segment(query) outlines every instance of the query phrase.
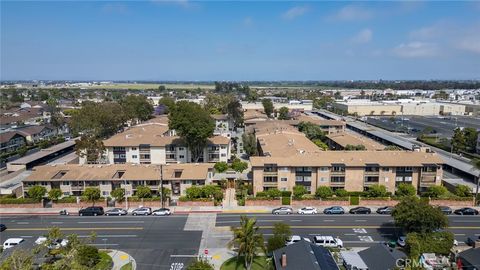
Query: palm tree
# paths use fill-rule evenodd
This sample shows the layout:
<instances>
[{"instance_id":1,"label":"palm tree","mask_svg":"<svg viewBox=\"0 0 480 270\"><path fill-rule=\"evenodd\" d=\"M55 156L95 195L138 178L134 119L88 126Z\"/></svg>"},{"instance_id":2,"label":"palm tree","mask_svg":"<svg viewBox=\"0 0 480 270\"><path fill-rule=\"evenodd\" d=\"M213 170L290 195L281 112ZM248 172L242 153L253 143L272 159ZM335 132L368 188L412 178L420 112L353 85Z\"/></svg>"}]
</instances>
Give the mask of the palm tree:
<instances>
[{"instance_id":1,"label":"palm tree","mask_svg":"<svg viewBox=\"0 0 480 270\"><path fill-rule=\"evenodd\" d=\"M479 195L478 197L479 189L480 175L477 175L477 184L476 189L475 198L477 205L479 202ZM476 169L480 170L480 159L475 158L475 159L472 160L472 164Z\"/></svg>"},{"instance_id":2,"label":"palm tree","mask_svg":"<svg viewBox=\"0 0 480 270\"><path fill-rule=\"evenodd\" d=\"M234 235L234 239L230 242L230 246L235 246L238 248L237 255L237 262L240 257L244 257L244 265L247 270L251 268L254 258L258 249L265 252L264 240L263 235L258 232L259 228L256 224L256 218L248 218L245 216L241 216L240 227L234 228L233 231Z\"/></svg>"}]
</instances>

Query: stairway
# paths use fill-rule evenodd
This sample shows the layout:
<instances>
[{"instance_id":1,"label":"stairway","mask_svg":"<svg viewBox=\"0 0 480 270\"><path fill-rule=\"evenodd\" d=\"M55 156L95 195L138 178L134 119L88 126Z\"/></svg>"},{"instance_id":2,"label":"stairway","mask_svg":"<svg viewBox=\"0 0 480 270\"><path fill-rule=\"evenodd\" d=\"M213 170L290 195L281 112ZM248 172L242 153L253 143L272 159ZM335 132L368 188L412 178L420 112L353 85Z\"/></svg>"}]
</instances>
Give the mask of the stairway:
<instances>
[{"instance_id":1,"label":"stairway","mask_svg":"<svg viewBox=\"0 0 480 270\"><path fill-rule=\"evenodd\" d=\"M239 206L235 196L235 188L227 188L225 191L225 196L223 200L222 204L224 208L235 207Z\"/></svg>"}]
</instances>

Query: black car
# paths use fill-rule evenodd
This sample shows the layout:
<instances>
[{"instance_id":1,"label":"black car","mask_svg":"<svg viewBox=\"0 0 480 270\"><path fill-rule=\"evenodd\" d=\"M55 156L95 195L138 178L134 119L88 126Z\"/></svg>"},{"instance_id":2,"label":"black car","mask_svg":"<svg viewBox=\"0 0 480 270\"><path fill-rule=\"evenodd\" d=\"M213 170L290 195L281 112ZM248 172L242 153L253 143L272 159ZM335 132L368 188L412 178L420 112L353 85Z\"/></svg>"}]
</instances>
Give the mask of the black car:
<instances>
[{"instance_id":1,"label":"black car","mask_svg":"<svg viewBox=\"0 0 480 270\"><path fill-rule=\"evenodd\" d=\"M386 214L390 215L392 212L393 211L393 207L389 206L384 206L386 207L382 207L378 208L376 212L379 214L383 214L388 215Z\"/></svg>"},{"instance_id":2,"label":"black car","mask_svg":"<svg viewBox=\"0 0 480 270\"><path fill-rule=\"evenodd\" d=\"M349 213L352 214L369 214L371 213L371 209L367 207L357 207L350 209Z\"/></svg>"},{"instance_id":3,"label":"black car","mask_svg":"<svg viewBox=\"0 0 480 270\"><path fill-rule=\"evenodd\" d=\"M5 224L0 224L0 232L1 232L7 229L7 228Z\"/></svg>"},{"instance_id":4,"label":"black car","mask_svg":"<svg viewBox=\"0 0 480 270\"><path fill-rule=\"evenodd\" d=\"M460 215L478 215L479 213L479 211L475 209L467 207L463 207L465 208L458 209L454 211L455 214Z\"/></svg>"},{"instance_id":5,"label":"black car","mask_svg":"<svg viewBox=\"0 0 480 270\"><path fill-rule=\"evenodd\" d=\"M449 215L453 213L453 211L450 207L446 206L440 206L438 207L441 211L441 212L447 215Z\"/></svg>"},{"instance_id":6,"label":"black car","mask_svg":"<svg viewBox=\"0 0 480 270\"><path fill-rule=\"evenodd\" d=\"M104 213L103 207L97 206L93 206L91 207L84 208L80 210L79 211L79 215L82 216L94 216L103 215Z\"/></svg>"}]
</instances>

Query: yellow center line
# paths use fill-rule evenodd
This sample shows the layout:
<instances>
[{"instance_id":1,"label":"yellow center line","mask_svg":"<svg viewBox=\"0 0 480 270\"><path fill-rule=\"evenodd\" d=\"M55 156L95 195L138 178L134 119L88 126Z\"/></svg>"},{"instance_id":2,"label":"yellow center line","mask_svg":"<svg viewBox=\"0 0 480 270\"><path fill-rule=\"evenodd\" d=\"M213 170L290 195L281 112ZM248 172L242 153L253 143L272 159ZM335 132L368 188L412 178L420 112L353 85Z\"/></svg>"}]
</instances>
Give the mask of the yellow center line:
<instances>
[{"instance_id":1,"label":"yellow center line","mask_svg":"<svg viewBox=\"0 0 480 270\"><path fill-rule=\"evenodd\" d=\"M59 228L63 231L82 231L103 230L142 230L145 228L141 227L95 227L89 228L85 227L79 228L67 228L61 227ZM6 230L10 231L47 231L51 229L52 228L10 228Z\"/></svg>"}]
</instances>

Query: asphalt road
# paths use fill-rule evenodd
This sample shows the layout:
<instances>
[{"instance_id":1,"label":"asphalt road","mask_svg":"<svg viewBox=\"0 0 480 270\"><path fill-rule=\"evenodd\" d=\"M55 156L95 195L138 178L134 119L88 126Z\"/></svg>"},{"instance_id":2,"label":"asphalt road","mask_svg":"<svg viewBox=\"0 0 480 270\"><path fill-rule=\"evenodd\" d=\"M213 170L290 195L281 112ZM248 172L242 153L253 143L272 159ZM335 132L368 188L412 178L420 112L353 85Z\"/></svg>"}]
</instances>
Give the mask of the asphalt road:
<instances>
[{"instance_id":1,"label":"asphalt road","mask_svg":"<svg viewBox=\"0 0 480 270\"><path fill-rule=\"evenodd\" d=\"M402 234L401 230L395 227L391 216L374 214L366 215L326 215L322 214L316 215L288 215L252 214L248 217L255 217L262 232L267 238L272 234L272 228L275 222L283 222L290 225L293 234L311 238L315 235L336 236L343 240L345 247L367 247L375 243L391 240L395 240ZM469 235L480 235L480 218L477 216L453 216L449 216L450 226L449 230L455 234L455 237L461 245ZM239 226L240 215L226 214L217 215L216 226Z\"/></svg>"},{"instance_id":2,"label":"asphalt road","mask_svg":"<svg viewBox=\"0 0 480 270\"><path fill-rule=\"evenodd\" d=\"M120 217L108 217L104 216L94 217L64 216L9 216L1 217L1 222L7 226L7 230L0 233L0 243L11 237L21 237L25 239L25 246L32 245L36 238L47 233L48 229L54 226L60 227L64 234L77 234L82 238L87 238L93 230L97 235L94 245L100 248L118 249L127 252L135 258L138 269L171 269L172 265L186 265L198 251L202 233L201 231L183 231L184 226L188 215L175 215L166 217L149 216L145 217L124 216Z\"/></svg>"}]
</instances>

